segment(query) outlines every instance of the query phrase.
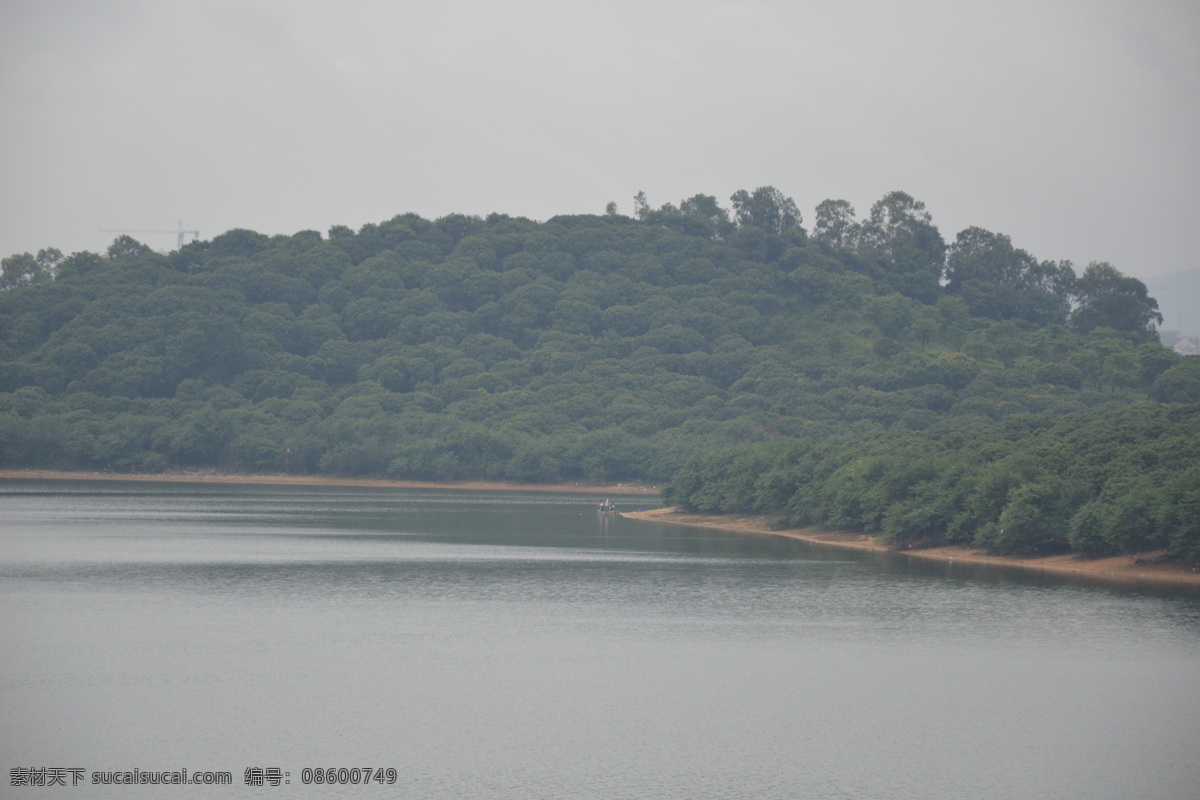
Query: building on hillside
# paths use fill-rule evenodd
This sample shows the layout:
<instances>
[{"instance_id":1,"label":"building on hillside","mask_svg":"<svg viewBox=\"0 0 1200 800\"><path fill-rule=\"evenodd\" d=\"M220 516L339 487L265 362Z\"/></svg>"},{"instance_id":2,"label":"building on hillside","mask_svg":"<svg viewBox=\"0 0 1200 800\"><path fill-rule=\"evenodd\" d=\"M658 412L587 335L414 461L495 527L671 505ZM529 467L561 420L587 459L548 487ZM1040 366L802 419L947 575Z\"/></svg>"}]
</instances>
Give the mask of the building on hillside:
<instances>
[{"instance_id":1,"label":"building on hillside","mask_svg":"<svg viewBox=\"0 0 1200 800\"><path fill-rule=\"evenodd\" d=\"M1195 356L1200 355L1200 347L1193 338L1185 337L1179 340L1172 348L1177 354L1185 356Z\"/></svg>"}]
</instances>

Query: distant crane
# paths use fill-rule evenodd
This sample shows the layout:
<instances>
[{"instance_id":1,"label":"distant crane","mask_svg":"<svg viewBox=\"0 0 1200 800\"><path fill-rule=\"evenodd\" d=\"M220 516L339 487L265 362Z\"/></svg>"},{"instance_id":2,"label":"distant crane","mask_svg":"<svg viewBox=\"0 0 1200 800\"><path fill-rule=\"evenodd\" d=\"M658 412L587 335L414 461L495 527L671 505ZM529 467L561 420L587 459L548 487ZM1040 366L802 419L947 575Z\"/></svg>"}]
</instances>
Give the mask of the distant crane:
<instances>
[{"instance_id":1,"label":"distant crane","mask_svg":"<svg viewBox=\"0 0 1200 800\"><path fill-rule=\"evenodd\" d=\"M196 230L185 230L181 221L178 221L178 230L150 229L101 229L101 232L124 234L148 234L173 233L177 234L177 249L181 249L184 244L184 238L186 234L192 236L193 241L198 237L200 232Z\"/></svg>"}]
</instances>

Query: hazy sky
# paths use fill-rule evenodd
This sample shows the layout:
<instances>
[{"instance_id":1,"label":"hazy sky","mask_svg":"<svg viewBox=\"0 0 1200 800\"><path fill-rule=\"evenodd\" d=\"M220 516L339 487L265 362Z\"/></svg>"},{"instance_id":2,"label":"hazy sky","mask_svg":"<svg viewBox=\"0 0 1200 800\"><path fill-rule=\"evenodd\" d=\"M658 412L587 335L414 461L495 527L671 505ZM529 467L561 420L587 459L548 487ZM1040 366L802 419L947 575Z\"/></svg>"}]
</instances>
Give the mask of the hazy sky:
<instances>
[{"instance_id":1,"label":"hazy sky","mask_svg":"<svg viewBox=\"0 0 1200 800\"><path fill-rule=\"evenodd\" d=\"M655 206L699 193L716 195L725 207L734 190L772 184L795 199L811 227L814 205L827 198L847 198L862 216L884 193L899 188L924 201L947 241L970 224L1007 234L1040 259L1107 260L1138 278L1196 268L1200 189L1200 4L1192 0L891 0L630 1L450 0L416 3L399 0L0 0L0 198L0 252L103 250L114 236L99 229L197 229L205 239L237 226L272 234L382 221L397 214L504 213L542 219L561 213L601 213L611 200L626 214L640 189ZM138 235L155 248L174 248L173 234Z\"/></svg>"}]
</instances>

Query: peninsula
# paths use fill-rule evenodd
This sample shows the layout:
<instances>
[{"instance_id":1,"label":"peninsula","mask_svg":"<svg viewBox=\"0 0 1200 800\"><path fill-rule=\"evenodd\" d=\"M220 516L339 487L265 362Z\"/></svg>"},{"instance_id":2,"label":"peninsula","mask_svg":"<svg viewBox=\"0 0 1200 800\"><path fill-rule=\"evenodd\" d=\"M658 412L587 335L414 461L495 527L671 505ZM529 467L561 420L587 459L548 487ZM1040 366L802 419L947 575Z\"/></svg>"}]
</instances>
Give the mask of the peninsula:
<instances>
[{"instance_id":1,"label":"peninsula","mask_svg":"<svg viewBox=\"0 0 1200 800\"><path fill-rule=\"evenodd\" d=\"M884 543L877 538L866 534L817 528L776 528L768 518L750 516L684 513L673 506L621 514L626 518L721 529L751 534L785 536L821 546L891 554L897 557L1018 569L1118 583L1147 583L1184 586L1200 589L1200 568L1161 559L1160 552L1099 558L1082 558L1069 554L1025 558L990 554L980 548L957 545L902 550Z\"/></svg>"}]
</instances>

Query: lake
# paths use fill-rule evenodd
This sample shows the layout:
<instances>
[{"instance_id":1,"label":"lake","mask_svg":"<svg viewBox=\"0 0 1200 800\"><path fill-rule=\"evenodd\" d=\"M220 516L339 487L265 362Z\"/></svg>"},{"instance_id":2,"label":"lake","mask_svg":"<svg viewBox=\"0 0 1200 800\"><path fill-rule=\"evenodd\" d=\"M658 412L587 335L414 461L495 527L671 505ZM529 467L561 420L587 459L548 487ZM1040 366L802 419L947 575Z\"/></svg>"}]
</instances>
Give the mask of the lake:
<instances>
[{"instance_id":1,"label":"lake","mask_svg":"<svg viewBox=\"0 0 1200 800\"><path fill-rule=\"evenodd\" d=\"M592 494L114 482L0 480L0 752L5 760L4 797L673 798L920 798L1200 798L1200 597L1194 592L1108 586L823 549L795 540L598 516ZM92 784L182 771L231 775L232 786ZM655 506L653 498L613 497L624 511ZM13 786L14 782L46 780L47 770L66 787Z\"/></svg>"}]
</instances>

